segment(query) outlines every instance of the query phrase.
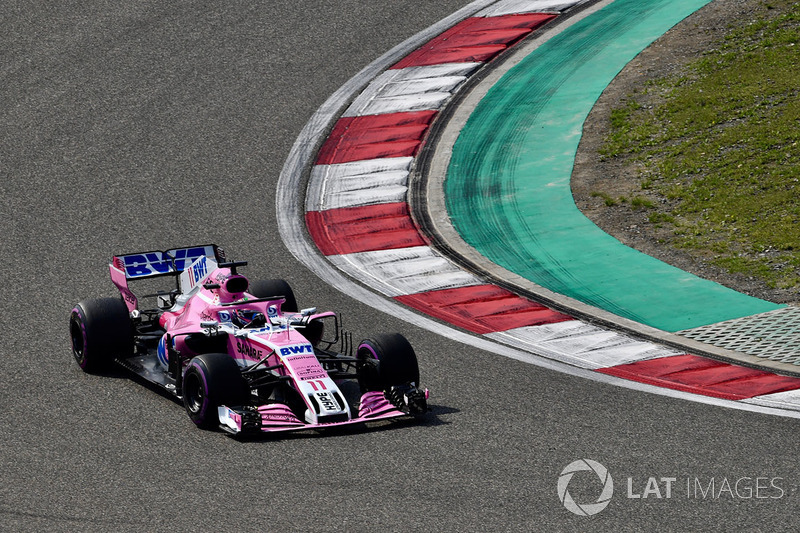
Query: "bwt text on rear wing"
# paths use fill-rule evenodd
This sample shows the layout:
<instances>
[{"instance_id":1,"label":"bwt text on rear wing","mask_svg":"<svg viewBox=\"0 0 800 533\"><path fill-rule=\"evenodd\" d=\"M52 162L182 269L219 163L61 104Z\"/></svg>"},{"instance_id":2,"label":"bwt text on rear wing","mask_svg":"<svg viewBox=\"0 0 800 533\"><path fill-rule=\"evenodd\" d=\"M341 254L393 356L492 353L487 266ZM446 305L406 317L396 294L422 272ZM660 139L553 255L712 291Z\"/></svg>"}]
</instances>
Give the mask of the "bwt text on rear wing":
<instances>
[{"instance_id":1,"label":"bwt text on rear wing","mask_svg":"<svg viewBox=\"0 0 800 533\"><path fill-rule=\"evenodd\" d=\"M126 279L132 279L147 278L180 273L200 257L206 257L214 259L218 264L221 260L217 245L203 245L199 246L180 248L163 251L155 251L122 255L113 257L110 267L115 268L123 273Z\"/></svg>"},{"instance_id":2,"label":"bwt text on rear wing","mask_svg":"<svg viewBox=\"0 0 800 533\"><path fill-rule=\"evenodd\" d=\"M216 263L224 262L224 254L215 244L204 245L176 248L164 251L152 251L114 256L109 266L112 281L119 289L129 309L134 310L137 305L137 299L128 288L128 280L152 278L162 276L177 276L199 258L204 257L211 259Z\"/></svg>"}]
</instances>

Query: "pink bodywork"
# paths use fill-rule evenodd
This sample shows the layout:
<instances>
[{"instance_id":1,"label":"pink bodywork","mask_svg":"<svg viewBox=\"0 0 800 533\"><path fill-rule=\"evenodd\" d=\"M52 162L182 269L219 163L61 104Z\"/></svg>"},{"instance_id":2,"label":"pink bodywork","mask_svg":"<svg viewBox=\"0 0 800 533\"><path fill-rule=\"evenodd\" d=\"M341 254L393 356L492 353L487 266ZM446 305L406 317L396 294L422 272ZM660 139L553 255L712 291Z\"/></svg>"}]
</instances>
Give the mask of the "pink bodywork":
<instances>
[{"instance_id":1,"label":"pink bodywork","mask_svg":"<svg viewBox=\"0 0 800 533\"><path fill-rule=\"evenodd\" d=\"M211 323L216 323L218 330L227 333L228 352L243 369L260 362L264 367L275 367L278 374L292 377L294 385L307 405L310 420L301 420L286 404L270 403L256 407L265 433L344 425L403 416L405 415L387 400L382 392L368 392L362 395L357 413L351 413L337 385L318 361L311 344L290 319L302 317L299 313L283 313L281 309L284 299L260 300L248 292L230 293L226 291L227 281L240 276L232 273L229 268L213 268L206 276L188 280L191 287L185 286L186 280L182 279L181 291L189 296L161 314L158 321L166 331L165 338L171 338L175 348L187 361L196 354L186 345L186 334L202 332ZM110 265L111 279L119 289L130 312L137 311L138 301L128 288L126 275L117 257ZM235 326L232 319L237 311L248 311L260 313L266 318L266 325L252 329ZM221 423L235 433L242 431L242 412L221 405L218 410ZM334 316L333 312L307 314L307 322ZM335 421L325 422L323 414L337 415ZM159 358L166 367L166 354L159 352ZM205 288L204 284L214 284L219 287ZM188 271L202 259L187 267Z\"/></svg>"}]
</instances>

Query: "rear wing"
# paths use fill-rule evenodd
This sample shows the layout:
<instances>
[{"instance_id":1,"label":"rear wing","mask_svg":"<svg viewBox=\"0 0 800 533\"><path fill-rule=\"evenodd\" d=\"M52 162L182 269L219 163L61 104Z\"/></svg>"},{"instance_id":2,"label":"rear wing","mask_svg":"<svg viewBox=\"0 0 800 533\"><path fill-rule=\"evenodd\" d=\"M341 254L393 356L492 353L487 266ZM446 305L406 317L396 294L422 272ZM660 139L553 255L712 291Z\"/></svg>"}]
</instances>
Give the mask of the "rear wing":
<instances>
[{"instance_id":1,"label":"rear wing","mask_svg":"<svg viewBox=\"0 0 800 533\"><path fill-rule=\"evenodd\" d=\"M200 257L205 257L213 259L219 264L221 255L217 246L213 244L172 249L165 251L155 251L122 255L113 257L110 267L123 273L126 279L137 279L179 274Z\"/></svg>"},{"instance_id":2,"label":"rear wing","mask_svg":"<svg viewBox=\"0 0 800 533\"><path fill-rule=\"evenodd\" d=\"M163 276L178 276L194 262L201 257L211 259L216 263L224 262L224 254L215 244L210 244L165 250L137 253L114 256L109 265L112 281L119 289L130 312L135 310L138 304L137 299L128 288L128 280L152 278Z\"/></svg>"}]
</instances>

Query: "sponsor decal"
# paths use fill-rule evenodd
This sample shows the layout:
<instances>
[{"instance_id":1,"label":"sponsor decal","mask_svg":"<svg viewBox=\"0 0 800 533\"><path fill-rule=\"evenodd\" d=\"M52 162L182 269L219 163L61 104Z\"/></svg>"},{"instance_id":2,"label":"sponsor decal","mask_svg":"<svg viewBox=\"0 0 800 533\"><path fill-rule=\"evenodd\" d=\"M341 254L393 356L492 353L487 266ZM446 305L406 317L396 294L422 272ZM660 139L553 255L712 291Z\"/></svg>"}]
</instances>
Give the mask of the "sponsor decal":
<instances>
[{"instance_id":1,"label":"sponsor decal","mask_svg":"<svg viewBox=\"0 0 800 533\"><path fill-rule=\"evenodd\" d=\"M260 359L263 355L263 351L249 344L237 341L237 352L242 355L243 355L252 359Z\"/></svg>"},{"instance_id":2,"label":"sponsor decal","mask_svg":"<svg viewBox=\"0 0 800 533\"><path fill-rule=\"evenodd\" d=\"M230 313L226 311L219 311L217 314L219 322L222 323L231 324L232 322Z\"/></svg>"},{"instance_id":3,"label":"sponsor decal","mask_svg":"<svg viewBox=\"0 0 800 533\"><path fill-rule=\"evenodd\" d=\"M280 349L279 352L281 356L287 356L306 353L313 354L313 347L309 344L304 344L302 345L296 345L286 346Z\"/></svg>"},{"instance_id":4,"label":"sponsor decal","mask_svg":"<svg viewBox=\"0 0 800 533\"><path fill-rule=\"evenodd\" d=\"M242 430L242 416L238 413L227 407L219 406L218 411L219 421L232 429L236 430L237 432Z\"/></svg>"},{"instance_id":5,"label":"sponsor decal","mask_svg":"<svg viewBox=\"0 0 800 533\"><path fill-rule=\"evenodd\" d=\"M329 377L327 373L319 363L316 357L312 354L304 354L300 355L295 355L288 357L284 357L284 362L291 368L294 375L299 379L303 381L316 380L320 380Z\"/></svg>"},{"instance_id":6,"label":"sponsor decal","mask_svg":"<svg viewBox=\"0 0 800 533\"><path fill-rule=\"evenodd\" d=\"M199 258L213 255L213 248L199 247L192 247L188 248L176 249L167 252L175 258L175 270L182 271L189 265Z\"/></svg>"},{"instance_id":7,"label":"sponsor decal","mask_svg":"<svg viewBox=\"0 0 800 533\"><path fill-rule=\"evenodd\" d=\"M307 381L325 379L323 378L329 377L327 373L321 367L317 368L313 368L309 367L309 368L301 370L296 372L298 378L302 381Z\"/></svg>"},{"instance_id":8,"label":"sponsor decal","mask_svg":"<svg viewBox=\"0 0 800 533\"><path fill-rule=\"evenodd\" d=\"M137 305L137 301L135 297L131 291L127 289L125 289L120 291L125 301L134 306L136 306Z\"/></svg>"},{"instance_id":9,"label":"sponsor decal","mask_svg":"<svg viewBox=\"0 0 800 533\"><path fill-rule=\"evenodd\" d=\"M317 361L316 356L309 353L305 354L292 356L286 359L294 364L306 362L304 363L309 364L315 364ZM313 350L309 350L310 353Z\"/></svg>"},{"instance_id":10,"label":"sponsor decal","mask_svg":"<svg viewBox=\"0 0 800 533\"><path fill-rule=\"evenodd\" d=\"M337 402L332 395L328 392L315 392L318 401L324 411L331 412L337 412L340 410Z\"/></svg>"},{"instance_id":11,"label":"sponsor decal","mask_svg":"<svg viewBox=\"0 0 800 533\"><path fill-rule=\"evenodd\" d=\"M161 252L152 252L143 254L135 254L122 257L126 277L131 278L164 274L168 273L172 271L172 261Z\"/></svg>"},{"instance_id":12,"label":"sponsor decal","mask_svg":"<svg viewBox=\"0 0 800 533\"><path fill-rule=\"evenodd\" d=\"M168 366L168 357L166 343L166 334L160 338L157 348L157 358L159 362L164 366Z\"/></svg>"},{"instance_id":13,"label":"sponsor decal","mask_svg":"<svg viewBox=\"0 0 800 533\"><path fill-rule=\"evenodd\" d=\"M271 306L268 306L267 311L269 317L277 317L278 313L277 306L273 305L269 305Z\"/></svg>"},{"instance_id":14,"label":"sponsor decal","mask_svg":"<svg viewBox=\"0 0 800 533\"><path fill-rule=\"evenodd\" d=\"M262 413L261 416L263 422L299 422L297 418L291 415L284 414L280 414Z\"/></svg>"},{"instance_id":15,"label":"sponsor decal","mask_svg":"<svg viewBox=\"0 0 800 533\"><path fill-rule=\"evenodd\" d=\"M145 277L171 273L177 271L182 271L189 265L201 257L205 257L214 253L212 247L191 247L171 250L167 252L157 251L115 257L114 261L115 267L121 267L127 278ZM173 256L174 258L174 269L173 266Z\"/></svg>"},{"instance_id":16,"label":"sponsor decal","mask_svg":"<svg viewBox=\"0 0 800 533\"><path fill-rule=\"evenodd\" d=\"M189 271L189 278L191 287L193 287L202 279L208 274L208 264L207 260L205 256L203 256L190 266Z\"/></svg>"}]
</instances>

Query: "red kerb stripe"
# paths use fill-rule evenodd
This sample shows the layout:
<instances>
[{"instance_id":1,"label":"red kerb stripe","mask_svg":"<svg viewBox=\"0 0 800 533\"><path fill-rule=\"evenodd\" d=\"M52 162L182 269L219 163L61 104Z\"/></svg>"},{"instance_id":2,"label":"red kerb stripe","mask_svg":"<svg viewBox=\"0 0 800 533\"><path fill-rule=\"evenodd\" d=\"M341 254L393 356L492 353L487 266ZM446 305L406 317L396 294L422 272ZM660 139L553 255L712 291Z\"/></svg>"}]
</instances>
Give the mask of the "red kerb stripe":
<instances>
[{"instance_id":1,"label":"red kerb stripe","mask_svg":"<svg viewBox=\"0 0 800 533\"><path fill-rule=\"evenodd\" d=\"M337 122L320 150L316 164L332 164L381 158L415 156L437 111L417 111L340 118Z\"/></svg>"},{"instance_id":2,"label":"red kerb stripe","mask_svg":"<svg viewBox=\"0 0 800 533\"><path fill-rule=\"evenodd\" d=\"M556 17L554 14L529 13L492 17L475 17L466 19L433 39L394 65L392 69L457 62L487 62L504 50L511 46L537 28Z\"/></svg>"},{"instance_id":3,"label":"red kerb stripe","mask_svg":"<svg viewBox=\"0 0 800 533\"><path fill-rule=\"evenodd\" d=\"M653 385L714 397L731 400L738 400L800 388L800 379L774 374L766 371L753 369L693 355L686 354L677 356L659 358L606 368L598 370L599 372Z\"/></svg>"},{"instance_id":4,"label":"red kerb stripe","mask_svg":"<svg viewBox=\"0 0 800 533\"><path fill-rule=\"evenodd\" d=\"M312 238L324 255L335 255L360 252L411 247L425 244L410 215L408 205L404 202L357 207L334 209L322 211L311 211L306 213L306 223Z\"/></svg>"},{"instance_id":5,"label":"red kerb stripe","mask_svg":"<svg viewBox=\"0 0 800 533\"><path fill-rule=\"evenodd\" d=\"M494 285L480 285L399 296L394 299L424 313L478 334L484 334L526 326L554 323L573 319L568 316L521 297Z\"/></svg>"}]
</instances>

